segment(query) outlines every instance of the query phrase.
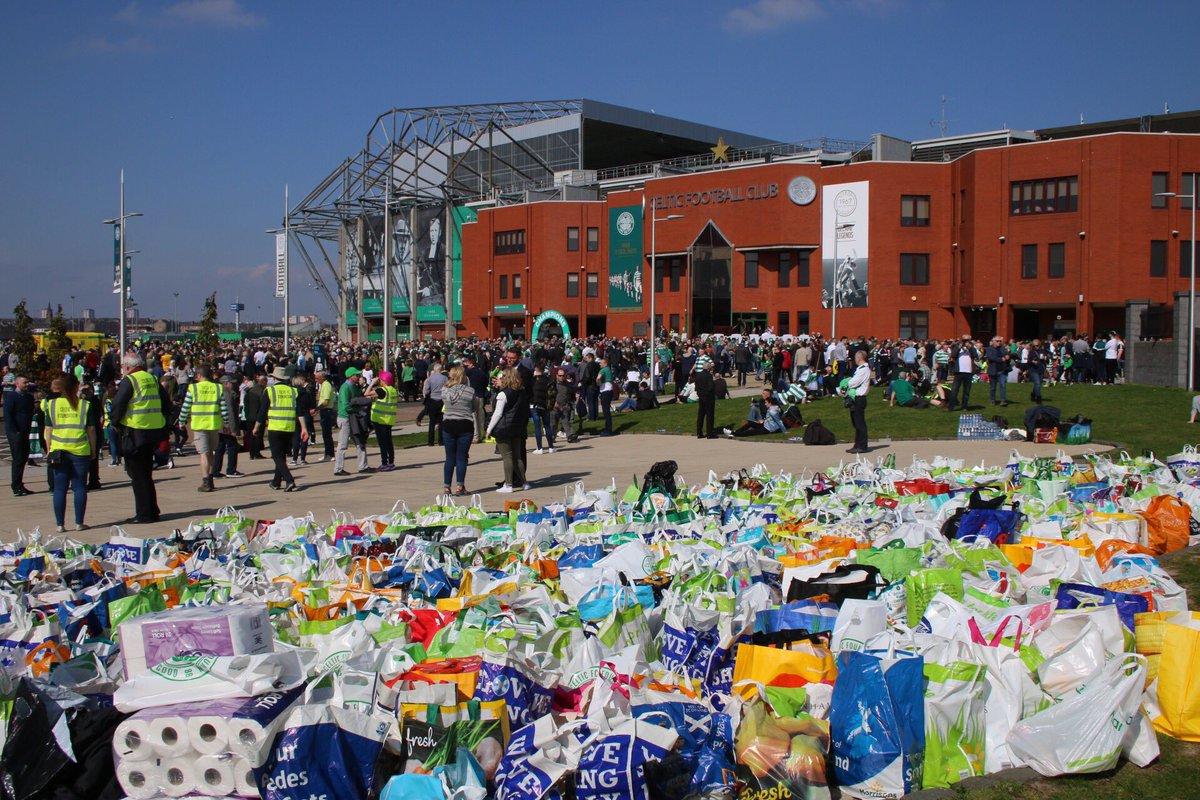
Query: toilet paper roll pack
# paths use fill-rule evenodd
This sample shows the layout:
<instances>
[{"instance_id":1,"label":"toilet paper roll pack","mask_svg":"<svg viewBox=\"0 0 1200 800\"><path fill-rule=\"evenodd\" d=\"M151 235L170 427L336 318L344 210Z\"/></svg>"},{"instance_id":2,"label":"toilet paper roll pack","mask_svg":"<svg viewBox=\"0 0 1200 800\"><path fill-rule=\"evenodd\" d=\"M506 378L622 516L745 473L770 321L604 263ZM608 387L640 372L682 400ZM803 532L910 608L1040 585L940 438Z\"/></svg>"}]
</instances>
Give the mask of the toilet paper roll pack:
<instances>
[{"instance_id":1,"label":"toilet paper roll pack","mask_svg":"<svg viewBox=\"0 0 1200 800\"><path fill-rule=\"evenodd\" d=\"M298 650L287 651L245 656L220 656L190 655L174 656L122 684L113 695L114 705L122 712L133 712L148 708L204 700L253 697L275 691L292 689L304 682L306 669Z\"/></svg>"},{"instance_id":2,"label":"toilet paper roll pack","mask_svg":"<svg viewBox=\"0 0 1200 800\"><path fill-rule=\"evenodd\" d=\"M121 646L121 657L127 681L158 665L180 655L199 656L235 656L268 653L274 650L274 638L265 604L184 607L150 613L122 623L118 627Z\"/></svg>"}]
</instances>

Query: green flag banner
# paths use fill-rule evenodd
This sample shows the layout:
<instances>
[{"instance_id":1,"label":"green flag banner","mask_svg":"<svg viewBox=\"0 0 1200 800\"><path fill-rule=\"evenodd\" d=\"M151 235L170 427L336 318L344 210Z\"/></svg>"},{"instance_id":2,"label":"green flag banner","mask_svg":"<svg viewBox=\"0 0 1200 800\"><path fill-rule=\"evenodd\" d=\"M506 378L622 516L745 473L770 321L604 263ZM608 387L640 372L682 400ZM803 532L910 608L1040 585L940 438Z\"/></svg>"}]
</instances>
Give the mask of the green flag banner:
<instances>
[{"instance_id":1,"label":"green flag banner","mask_svg":"<svg viewBox=\"0 0 1200 800\"><path fill-rule=\"evenodd\" d=\"M609 308L615 310L641 308L643 288L642 273L643 251L642 214L641 205L610 208L609 253Z\"/></svg>"}]
</instances>

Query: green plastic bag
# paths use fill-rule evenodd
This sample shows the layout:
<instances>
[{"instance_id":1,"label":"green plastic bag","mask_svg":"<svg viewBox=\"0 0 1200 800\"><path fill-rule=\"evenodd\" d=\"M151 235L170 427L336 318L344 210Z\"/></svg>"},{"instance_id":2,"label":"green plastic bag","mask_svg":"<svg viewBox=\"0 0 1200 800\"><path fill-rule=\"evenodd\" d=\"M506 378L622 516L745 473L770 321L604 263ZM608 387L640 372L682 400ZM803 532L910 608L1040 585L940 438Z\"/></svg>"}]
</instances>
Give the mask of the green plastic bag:
<instances>
[{"instance_id":1,"label":"green plastic bag","mask_svg":"<svg viewBox=\"0 0 1200 800\"><path fill-rule=\"evenodd\" d=\"M985 740L984 705L987 688L984 665L962 660L950 660L946 663L935 663L927 657L924 664L925 690L925 744L922 788L944 788L967 778L984 774L985 758Z\"/></svg>"},{"instance_id":2,"label":"green plastic bag","mask_svg":"<svg viewBox=\"0 0 1200 800\"><path fill-rule=\"evenodd\" d=\"M884 579L890 583L904 579L911 573L921 567L922 551L918 548L892 547L884 548L873 548L857 551L856 559L857 563L876 567Z\"/></svg>"},{"instance_id":3,"label":"green plastic bag","mask_svg":"<svg viewBox=\"0 0 1200 800\"><path fill-rule=\"evenodd\" d=\"M162 594L158 587L152 584L134 594L108 602L108 612L111 630L115 631L121 623L147 614L166 610L166 604Z\"/></svg>"},{"instance_id":4,"label":"green plastic bag","mask_svg":"<svg viewBox=\"0 0 1200 800\"><path fill-rule=\"evenodd\" d=\"M907 620L909 627L916 627L933 596L940 591L957 600L961 600L964 595L964 585L960 569L945 567L916 570L906 578L907 608Z\"/></svg>"}]
</instances>

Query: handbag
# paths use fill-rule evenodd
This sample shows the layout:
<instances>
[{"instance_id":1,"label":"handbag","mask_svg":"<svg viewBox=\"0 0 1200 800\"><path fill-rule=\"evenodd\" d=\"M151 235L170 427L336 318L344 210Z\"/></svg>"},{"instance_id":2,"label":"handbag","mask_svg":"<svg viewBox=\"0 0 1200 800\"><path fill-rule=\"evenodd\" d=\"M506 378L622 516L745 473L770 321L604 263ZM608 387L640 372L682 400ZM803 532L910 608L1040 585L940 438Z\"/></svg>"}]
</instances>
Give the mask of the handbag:
<instances>
[{"instance_id":1,"label":"handbag","mask_svg":"<svg viewBox=\"0 0 1200 800\"><path fill-rule=\"evenodd\" d=\"M58 468L65 467L67 463L67 453L63 450L51 450L48 454L46 460L47 465L52 468Z\"/></svg>"}]
</instances>

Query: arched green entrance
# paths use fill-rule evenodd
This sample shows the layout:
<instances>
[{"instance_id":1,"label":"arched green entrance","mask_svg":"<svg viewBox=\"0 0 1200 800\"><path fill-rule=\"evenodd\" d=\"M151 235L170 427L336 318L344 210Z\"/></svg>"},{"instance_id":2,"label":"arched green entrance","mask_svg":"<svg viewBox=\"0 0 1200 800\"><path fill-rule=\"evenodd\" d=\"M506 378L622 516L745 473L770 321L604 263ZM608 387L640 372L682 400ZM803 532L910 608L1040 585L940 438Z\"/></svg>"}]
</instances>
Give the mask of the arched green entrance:
<instances>
[{"instance_id":1,"label":"arched green entrance","mask_svg":"<svg viewBox=\"0 0 1200 800\"><path fill-rule=\"evenodd\" d=\"M539 341L539 335L544 322L551 322L557 324L561 330L561 334L564 339L570 339L570 331L568 323L565 317L559 312L555 310L547 310L539 314L534 320L531 337L532 341Z\"/></svg>"}]
</instances>

